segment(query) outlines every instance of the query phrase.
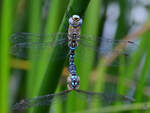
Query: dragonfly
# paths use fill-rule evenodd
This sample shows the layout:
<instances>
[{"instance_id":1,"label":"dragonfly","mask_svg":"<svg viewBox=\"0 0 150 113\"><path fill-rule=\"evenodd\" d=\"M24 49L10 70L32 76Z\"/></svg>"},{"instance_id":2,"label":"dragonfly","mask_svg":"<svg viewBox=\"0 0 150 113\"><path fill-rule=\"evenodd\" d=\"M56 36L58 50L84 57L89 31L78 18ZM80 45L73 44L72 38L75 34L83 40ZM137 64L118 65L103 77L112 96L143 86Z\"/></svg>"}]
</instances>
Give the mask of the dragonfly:
<instances>
[{"instance_id":1,"label":"dragonfly","mask_svg":"<svg viewBox=\"0 0 150 113\"><path fill-rule=\"evenodd\" d=\"M81 97L86 97L87 100L91 99L91 103L94 99L97 101L105 102L107 104L111 104L116 101L125 102L133 102L136 100L132 97L128 96L120 95L113 93L107 93L91 92L77 89L74 89L70 90L65 90L59 93L49 94L42 96L38 96L34 98L30 99L24 99L14 105L13 105L12 109L15 110L23 110L33 107L44 106L48 106L52 104L53 101L55 103L56 100L54 99L61 99L63 101L65 97L67 97L70 93L74 91L74 92L78 94L76 95L81 95Z\"/></svg>"},{"instance_id":2,"label":"dragonfly","mask_svg":"<svg viewBox=\"0 0 150 113\"><path fill-rule=\"evenodd\" d=\"M50 50L55 47L57 46L61 47L68 46L68 33L62 33L58 32L53 34L41 34L22 32L18 32L20 33L14 33L10 38L12 45L10 49L10 52L11 54L20 58L27 59L28 57L27 51L31 48L33 52L35 57L40 58L41 54L39 54L39 51L46 50ZM116 54L119 53L122 55L124 55L125 58L130 58L130 55L132 55L132 52L128 50L133 50L135 51L138 47L138 45L132 41L127 41L108 39L110 38L104 39L102 38L104 37L96 37L85 35L80 35L79 47L83 48L87 50L90 50L95 53L98 57L99 58L103 56L107 56L108 55L112 52L113 48L109 46L106 46L109 45L113 45L114 47L118 44L121 43L125 43L127 46L127 50L128 51L120 52L119 47L118 50L114 51ZM96 48L95 43L98 39L100 42L104 42L106 44L105 47L102 47ZM61 53L58 59L66 59L69 55L69 51L67 55ZM78 53L76 52L77 55L79 60L82 56ZM92 54L89 54L85 56L89 56ZM115 64L118 65L120 64ZM59 36L59 40L58 38ZM31 40L33 41L30 41Z\"/></svg>"},{"instance_id":3,"label":"dragonfly","mask_svg":"<svg viewBox=\"0 0 150 113\"><path fill-rule=\"evenodd\" d=\"M39 52L44 50L48 50L48 51L57 46L61 47L68 46L68 33L62 32L58 32L51 34L40 34L24 32L18 32L11 35L10 40L12 44L11 45L10 52L11 54L20 58L27 59L29 55L28 54L28 50L32 49L32 54L34 54L34 57L40 58L41 57L41 53L40 55ZM130 41L115 40L108 37L107 38L101 37L97 37L83 34L81 35L80 33L80 37L79 46L84 49L93 51L98 57L99 58L102 56L108 56L111 52L113 48L114 47L121 42L122 43L124 43L129 47L128 50L135 50L138 48L137 44L132 41L128 40ZM117 53L123 54L126 58L129 58L131 54L131 52L129 51L120 52L119 47L118 50L114 51L117 55ZM69 57L69 51L68 54L60 53L59 56L58 60L65 59L68 57ZM71 16L70 17L69 11L66 11L66 15L65 13L68 23ZM99 43L105 43L104 45L102 44L102 48L101 46L97 47L95 46L97 41L101 42ZM75 12L77 13L81 10L77 9L72 9L71 7L71 12ZM80 59L82 57L80 53L75 53L78 55L78 59ZM110 66L117 66L120 64L118 63L115 63ZM55 58L51 58L52 62L54 59L54 61L56 60ZM86 56L90 56L92 54L86 54ZM67 29L66 24L64 29L68 30ZM81 23L82 25L82 22Z\"/></svg>"}]
</instances>

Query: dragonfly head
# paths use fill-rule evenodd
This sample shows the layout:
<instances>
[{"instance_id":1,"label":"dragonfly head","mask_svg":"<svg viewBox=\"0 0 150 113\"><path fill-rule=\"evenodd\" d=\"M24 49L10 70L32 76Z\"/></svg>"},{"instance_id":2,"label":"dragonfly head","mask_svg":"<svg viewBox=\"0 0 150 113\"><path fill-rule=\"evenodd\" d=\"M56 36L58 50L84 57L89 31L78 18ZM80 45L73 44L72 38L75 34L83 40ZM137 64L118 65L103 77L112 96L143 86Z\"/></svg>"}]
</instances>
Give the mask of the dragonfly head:
<instances>
[{"instance_id":1,"label":"dragonfly head","mask_svg":"<svg viewBox=\"0 0 150 113\"><path fill-rule=\"evenodd\" d=\"M69 90L78 89L79 87L80 78L78 76L74 76L70 75L67 80L68 85L67 85Z\"/></svg>"},{"instance_id":2,"label":"dragonfly head","mask_svg":"<svg viewBox=\"0 0 150 113\"><path fill-rule=\"evenodd\" d=\"M78 27L81 26L82 22L82 18L81 20L80 16L76 15L73 15L73 16L69 18L69 24L74 27Z\"/></svg>"}]
</instances>

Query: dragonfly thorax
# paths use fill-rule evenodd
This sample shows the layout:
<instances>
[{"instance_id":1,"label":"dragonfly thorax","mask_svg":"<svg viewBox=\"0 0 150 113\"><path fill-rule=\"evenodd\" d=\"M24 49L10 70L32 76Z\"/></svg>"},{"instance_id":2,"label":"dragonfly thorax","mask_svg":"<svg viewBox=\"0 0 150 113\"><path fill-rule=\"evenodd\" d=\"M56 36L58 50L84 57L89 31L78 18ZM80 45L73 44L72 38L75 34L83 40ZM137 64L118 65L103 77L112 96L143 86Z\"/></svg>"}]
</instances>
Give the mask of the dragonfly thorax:
<instances>
[{"instance_id":1,"label":"dragonfly thorax","mask_svg":"<svg viewBox=\"0 0 150 113\"><path fill-rule=\"evenodd\" d=\"M70 48L74 48L75 49L78 45L78 43L80 39L80 31L82 22L82 18L81 20L80 17L76 15L73 15L73 16L69 18L69 22L68 35L68 45Z\"/></svg>"},{"instance_id":2,"label":"dragonfly thorax","mask_svg":"<svg viewBox=\"0 0 150 113\"><path fill-rule=\"evenodd\" d=\"M72 32L73 29L69 31L71 32L68 33L68 46L71 47L76 48L78 45L79 40L80 42L80 35L78 31L76 32Z\"/></svg>"}]
</instances>

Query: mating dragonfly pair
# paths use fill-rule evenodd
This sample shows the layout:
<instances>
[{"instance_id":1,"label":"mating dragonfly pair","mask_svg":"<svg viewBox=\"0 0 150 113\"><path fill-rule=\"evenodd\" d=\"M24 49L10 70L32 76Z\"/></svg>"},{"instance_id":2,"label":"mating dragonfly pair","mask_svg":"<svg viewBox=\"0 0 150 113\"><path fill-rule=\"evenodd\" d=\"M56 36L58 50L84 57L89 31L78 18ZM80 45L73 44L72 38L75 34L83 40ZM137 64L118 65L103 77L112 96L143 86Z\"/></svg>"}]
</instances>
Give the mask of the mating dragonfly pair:
<instances>
[{"instance_id":1,"label":"mating dragonfly pair","mask_svg":"<svg viewBox=\"0 0 150 113\"><path fill-rule=\"evenodd\" d=\"M68 33L57 33L53 35L34 34L32 33L17 33L13 34L11 38L11 42L14 44L11 49L11 53L17 56L26 57L24 54L24 50L27 48L31 48L37 50L37 52L41 49L50 48L56 46L68 45L70 49L69 55L70 59L70 68L71 66L75 67L74 60L74 55L75 50L78 45L78 42L80 42L80 46L81 45L85 47L90 48L95 51L97 52L100 51L102 55L102 53L106 54L110 48L100 49L94 49L96 48L92 45L96 40L91 37L84 36L80 35L80 27L82 23L82 22L79 16L77 15L73 15L69 20L69 24L70 24L69 28ZM97 98L98 100L102 100L110 102L118 100L122 101L127 100L131 102L135 100L131 97L120 95L108 93L102 93L90 92L77 89L79 88L79 79L77 75L76 74L76 68L68 70L70 71L70 75L68 81L68 90L58 93L54 94L50 94L42 96L37 97L33 99L26 99L21 101L13 106L13 109L16 110L26 109L30 107L37 106L39 106L50 105L53 99L55 98L59 98L69 94L72 91L74 91L78 93L78 95L82 95ZM110 39L104 40L106 39L100 40L109 43L114 43L113 45L120 42L122 41L114 41ZM129 41L125 41L121 43L127 43L135 47L134 43ZM46 36L46 37L50 37L45 40L41 39ZM60 37L60 39L55 42L56 41L56 37ZM30 42L25 42L28 40L33 40ZM68 38L68 39L66 38L67 36ZM63 57L61 56L60 56L61 58ZM115 51L118 52L120 51Z\"/></svg>"}]
</instances>

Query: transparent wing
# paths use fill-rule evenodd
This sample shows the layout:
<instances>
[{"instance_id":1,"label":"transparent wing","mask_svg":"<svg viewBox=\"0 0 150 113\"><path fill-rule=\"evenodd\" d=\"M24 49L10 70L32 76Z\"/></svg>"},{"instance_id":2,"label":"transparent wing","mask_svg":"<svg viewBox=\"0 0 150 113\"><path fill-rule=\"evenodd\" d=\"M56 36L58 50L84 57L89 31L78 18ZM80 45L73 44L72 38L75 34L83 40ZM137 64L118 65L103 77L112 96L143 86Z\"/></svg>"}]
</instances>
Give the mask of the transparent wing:
<instances>
[{"instance_id":1,"label":"transparent wing","mask_svg":"<svg viewBox=\"0 0 150 113\"><path fill-rule=\"evenodd\" d=\"M10 40L13 44L13 45L17 44L18 45L24 44L23 47L30 48L35 48L37 46L46 46L48 42L49 44L50 42L49 46L54 46L54 42L57 40L58 42L55 44L63 44L64 41L67 41L67 33L62 33L58 32L53 34L39 34L24 32L17 32L19 33L15 33L11 35ZM37 45L34 44L38 43L37 44ZM31 42L30 44L29 42L30 42ZM28 42L29 44L28 46Z\"/></svg>"},{"instance_id":2,"label":"transparent wing","mask_svg":"<svg viewBox=\"0 0 150 113\"><path fill-rule=\"evenodd\" d=\"M126 47L125 49L127 49L123 52L122 53L120 48L119 48L115 51L114 52L116 53L121 52L119 53L127 56L130 55L131 52L127 50L132 50L132 52L138 48L138 46L135 42L128 40L127 41L123 40L116 40L108 38L99 37L95 37L84 35L83 36L81 35L80 45L83 46L88 47L86 48L91 49L98 53L99 53L100 56L102 56L110 54L111 51L112 53L113 48L117 46L117 45L121 43L127 46ZM100 46L99 48L95 48L95 46L98 41L99 41Z\"/></svg>"},{"instance_id":3,"label":"transparent wing","mask_svg":"<svg viewBox=\"0 0 150 113\"><path fill-rule=\"evenodd\" d=\"M98 102L101 102L103 104L107 104L105 105L111 104L118 101L121 102L132 102L136 100L132 97L121 95L119 95L115 93L107 93L109 92L105 93L92 92L80 90L75 90L78 94L76 95L81 95L83 99L84 97L87 101L89 101L87 100L92 101L87 103L91 103L96 102L94 103Z\"/></svg>"},{"instance_id":4,"label":"transparent wing","mask_svg":"<svg viewBox=\"0 0 150 113\"><path fill-rule=\"evenodd\" d=\"M116 40L108 38L99 37L95 37L83 35L81 35L81 39L80 40L79 45L82 49L80 49L81 52L83 50L83 54L85 50L86 51L93 51L94 54L95 56L96 54L97 59L99 59L104 56L108 56L107 57L112 55L112 51L113 51L113 55L119 54L120 55L125 56L123 57L127 60L130 59L132 55L138 48L138 44L134 41L126 40L128 41L122 40ZM116 66L120 65L120 60L117 59L115 60L110 64L107 66ZM125 45L125 47L123 51L122 48L117 48L116 50L116 46L121 45L119 44ZM81 57L84 55L80 54L76 56L80 59L80 55ZM85 58L87 56L94 55L93 54L85 54ZM126 62L126 65L133 63L131 62ZM99 47L96 47L96 44L99 43ZM90 57L93 58L92 56Z\"/></svg>"},{"instance_id":5,"label":"transparent wing","mask_svg":"<svg viewBox=\"0 0 150 113\"><path fill-rule=\"evenodd\" d=\"M55 102L55 99L61 99L62 100L66 98L70 91L71 90L65 90L65 91L58 93L54 94L50 94L42 96L39 96L35 98L31 99L26 99L22 100L18 103L16 103L13 107L12 105L12 110L21 110L21 111L25 109L27 109L31 107L44 106L49 106L49 105L53 103L51 102Z\"/></svg>"},{"instance_id":6,"label":"transparent wing","mask_svg":"<svg viewBox=\"0 0 150 113\"><path fill-rule=\"evenodd\" d=\"M52 104L52 102L54 103L56 102L56 98L57 99L62 101L65 100L68 95L72 90L65 90L65 91L55 94L50 94L42 96L39 96L35 98L31 99L26 99L22 100L18 103L17 103L12 107L13 111L22 111L31 107L46 106L48 106ZM122 102L127 101L131 102L135 101L134 98L127 96L119 95L112 93L101 93L91 92L80 90L74 90L77 92L77 96L82 96L82 99L86 100L87 106L89 103L98 102L103 102L108 105L108 104L112 104L112 102L120 101Z\"/></svg>"},{"instance_id":7,"label":"transparent wing","mask_svg":"<svg viewBox=\"0 0 150 113\"><path fill-rule=\"evenodd\" d=\"M67 47L67 34L65 33L46 34L37 34L31 33L19 32L21 33L17 33L13 34L10 38L11 43L12 41L12 47L10 49L10 53L13 55L17 56L21 58L27 58L28 56L27 54L29 49L32 49L32 51L35 55L36 57L40 57L39 54L40 56L39 52L43 50L49 50L55 46L59 46L66 45Z\"/></svg>"}]
</instances>

